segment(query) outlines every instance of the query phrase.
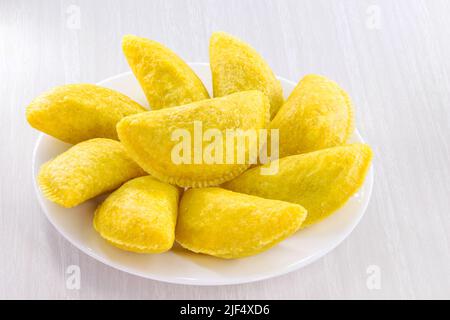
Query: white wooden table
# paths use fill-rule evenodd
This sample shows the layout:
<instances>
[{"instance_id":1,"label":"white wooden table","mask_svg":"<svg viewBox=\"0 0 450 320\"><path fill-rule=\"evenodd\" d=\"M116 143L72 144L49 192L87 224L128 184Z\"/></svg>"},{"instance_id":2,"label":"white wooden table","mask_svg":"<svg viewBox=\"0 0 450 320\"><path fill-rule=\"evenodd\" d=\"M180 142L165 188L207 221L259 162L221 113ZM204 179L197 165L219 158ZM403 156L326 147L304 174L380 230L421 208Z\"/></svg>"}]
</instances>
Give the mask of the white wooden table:
<instances>
[{"instance_id":1,"label":"white wooden table","mask_svg":"<svg viewBox=\"0 0 450 320\"><path fill-rule=\"evenodd\" d=\"M445 0L415 1L410 0L262 1L172 1L168 0L156 1L32 1L0 0L0 236L0 298L110 299L115 298L178 299L210 299L409 298L450 298L450 2ZM347 240L327 256L299 271L280 277L252 284L218 287L195 287L166 284L131 276L106 266L81 253L56 232L46 219L38 204L32 187L31 164L32 152L38 133L27 125L24 114L25 107L33 97L52 86L73 82L95 82L129 69L120 49L121 35L132 33L160 41L176 51L187 61L208 61L208 37L215 30L227 31L248 41L266 58L277 74L296 81L309 72L323 74L337 81L350 92L356 106L357 127L374 149L375 184L371 202L363 220ZM77 264L81 271L81 289L69 290L66 286L66 268ZM380 287L371 282L379 272Z\"/></svg>"}]
</instances>

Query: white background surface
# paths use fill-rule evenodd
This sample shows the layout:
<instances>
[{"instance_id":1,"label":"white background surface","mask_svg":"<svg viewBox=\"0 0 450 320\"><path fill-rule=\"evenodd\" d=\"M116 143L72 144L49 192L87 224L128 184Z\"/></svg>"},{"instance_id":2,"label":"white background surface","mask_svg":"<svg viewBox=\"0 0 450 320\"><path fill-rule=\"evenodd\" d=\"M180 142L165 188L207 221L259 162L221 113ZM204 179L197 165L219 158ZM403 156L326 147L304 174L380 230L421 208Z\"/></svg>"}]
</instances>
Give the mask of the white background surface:
<instances>
[{"instance_id":1,"label":"white background surface","mask_svg":"<svg viewBox=\"0 0 450 320\"><path fill-rule=\"evenodd\" d=\"M417 1L406 0L275 1L19 1L0 0L0 163L2 170L0 182L0 298L78 298L219 299L398 298L450 298L450 27L449 22L450 2L443 0ZM61 237L48 222L40 209L33 191L31 171L31 155L38 134L25 122L24 109L33 97L52 86L74 82L95 82L129 69L119 47L122 34L132 33L161 41L189 61L208 61L208 37L214 30L223 30L239 36L254 46L267 60L277 74L295 81L308 73L324 74L337 81L350 93L356 107L357 127L374 150L375 181L372 199L365 217L348 239L327 256L299 271L273 279L246 285L215 287L196 287L165 284L128 275L105 266L80 252ZM72 264L81 268L81 290L67 290L65 270ZM381 289L371 291L366 284L370 265L378 266L381 273ZM79 8L80 18L79 29L74 16Z\"/></svg>"}]
</instances>

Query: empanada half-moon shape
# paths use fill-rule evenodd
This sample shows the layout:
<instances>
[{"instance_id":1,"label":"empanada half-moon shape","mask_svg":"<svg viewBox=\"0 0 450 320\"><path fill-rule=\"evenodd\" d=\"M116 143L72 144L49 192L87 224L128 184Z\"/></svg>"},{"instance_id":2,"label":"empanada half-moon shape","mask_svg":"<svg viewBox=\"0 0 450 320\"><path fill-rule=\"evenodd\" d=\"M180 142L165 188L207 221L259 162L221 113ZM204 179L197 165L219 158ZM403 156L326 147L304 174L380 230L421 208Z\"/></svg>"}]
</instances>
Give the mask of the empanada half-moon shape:
<instances>
[{"instance_id":1,"label":"empanada half-moon shape","mask_svg":"<svg viewBox=\"0 0 450 320\"><path fill-rule=\"evenodd\" d=\"M277 160L278 172L272 175L261 175L261 167L255 167L247 171L235 179L224 184L224 188L235 191L271 199L275 199L300 204L308 210L308 216L303 224L302 228L313 224L325 218L343 206L357 191L362 185L369 169L372 157L372 152L369 146L364 144L351 144L283 158ZM263 166L267 168L275 164L269 163Z\"/></svg>"},{"instance_id":2,"label":"empanada half-moon shape","mask_svg":"<svg viewBox=\"0 0 450 320\"><path fill-rule=\"evenodd\" d=\"M178 202L181 189L166 183L161 182L149 176L144 176L128 181L110 195L96 210L93 224L96 231L111 244L119 248L129 251L141 253L160 253L169 250L173 245L175 237L175 227L177 218Z\"/></svg>"},{"instance_id":3,"label":"empanada half-moon shape","mask_svg":"<svg viewBox=\"0 0 450 320\"><path fill-rule=\"evenodd\" d=\"M306 210L299 205L275 200L270 200L248 195L233 192L219 188L204 188L202 189L190 189L185 192L180 203L178 220L176 230L176 241L185 248L191 251L228 259L239 258L257 254L268 249L293 234L299 229L307 214Z\"/></svg>"},{"instance_id":4,"label":"empanada half-moon shape","mask_svg":"<svg viewBox=\"0 0 450 320\"><path fill-rule=\"evenodd\" d=\"M89 199L106 192L114 190L126 181L146 173L127 155L124 146L119 142L114 140L101 138L96 138L79 143L58 156L42 165L38 174L37 181L45 197L51 201L68 208L73 207Z\"/></svg>"},{"instance_id":5,"label":"empanada half-moon shape","mask_svg":"<svg viewBox=\"0 0 450 320\"><path fill-rule=\"evenodd\" d=\"M153 110L169 107L187 104L192 102L209 98L209 94L201 81L191 68L178 56L174 52L157 42L152 40L131 35L127 35L123 37L122 44L123 51L130 67L138 80L146 96L150 106Z\"/></svg>"},{"instance_id":6,"label":"empanada half-moon shape","mask_svg":"<svg viewBox=\"0 0 450 320\"><path fill-rule=\"evenodd\" d=\"M249 151L259 147L250 138L242 149L237 139L229 139L235 143L230 147L227 142L227 129L234 130L255 131L258 138L258 130L266 127L269 120L269 105L267 97L259 91L247 91L219 98L205 100L182 106L148 112L125 118L118 124L117 128L120 139L133 159L148 173L162 181L184 187L204 187L219 184L232 179L248 168L251 164ZM238 162L240 153L245 153L245 161ZM213 161L207 161L206 156L214 153ZM211 146L217 146L216 151L208 152ZM231 162L226 159L227 153L232 155ZM205 139L208 132L213 134L209 139Z\"/></svg>"},{"instance_id":7,"label":"empanada half-moon shape","mask_svg":"<svg viewBox=\"0 0 450 320\"><path fill-rule=\"evenodd\" d=\"M257 51L241 40L224 32L216 32L211 35L209 48L210 54L210 64L212 76L214 96L217 97L228 95L237 92L249 90L260 90L268 96L270 103L271 118L273 118L283 103L284 100L280 81L275 76L271 69L263 58L259 55Z\"/></svg>"},{"instance_id":8,"label":"empanada half-moon shape","mask_svg":"<svg viewBox=\"0 0 450 320\"><path fill-rule=\"evenodd\" d=\"M95 138L102 138L117 139L116 125L123 117L145 111L146 109L128 97L116 91L96 85L81 83L83 84L72 84L55 87L49 91L42 94L33 100L28 106L26 110L26 117L31 126L62 141L73 144L83 141Z\"/></svg>"},{"instance_id":9,"label":"empanada half-moon shape","mask_svg":"<svg viewBox=\"0 0 450 320\"><path fill-rule=\"evenodd\" d=\"M352 133L354 120L353 109L350 99L346 92L334 82L322 76L316 75L308 75L303 78L295 88L270 124L270 128L279 129L279 152L280 158L296 154L304 153L326 148L345 144Z\"/></svg>"}]
</instances>

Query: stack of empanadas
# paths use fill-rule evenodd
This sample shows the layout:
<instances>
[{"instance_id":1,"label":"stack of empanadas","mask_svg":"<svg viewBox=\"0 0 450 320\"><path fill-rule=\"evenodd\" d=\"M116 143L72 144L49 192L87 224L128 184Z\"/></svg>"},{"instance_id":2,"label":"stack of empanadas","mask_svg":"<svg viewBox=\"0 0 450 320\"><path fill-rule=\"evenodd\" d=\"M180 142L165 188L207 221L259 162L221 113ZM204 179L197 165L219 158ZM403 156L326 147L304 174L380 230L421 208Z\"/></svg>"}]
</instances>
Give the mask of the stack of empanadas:
<instances>
[{"instance_id":1,"label":"stack of empanadas","mask_svg":"<svg viewBox=\"0 0 450 320\"><path fill-rule=\"evenodd\" d=\"M130 35L125 36L122 43L124 54L148 101L151 112L120 92L90 84L74 84L57 87L39 96L27 107L26 116L32 127L74 146L41 167L37 180L45 198L65 207L73 207L103 193L112 192L97 209L93 218L93 226L105 240L118 248L139 253L161 253L171 249L175 241L188 250L227 259L244 257L260 253L302 229L320 221L341 208L361 187L370 166L372 155L370 147L364 144L347 144L354 127L353 108L349 97L336 83L322 76L306 75L284 102L281 84L263 58L252 48L240 40L223 32L212 34L209 48L213 88L213 99L194 70L171 50L154 41Z\"/></svg>"}]
</instances>

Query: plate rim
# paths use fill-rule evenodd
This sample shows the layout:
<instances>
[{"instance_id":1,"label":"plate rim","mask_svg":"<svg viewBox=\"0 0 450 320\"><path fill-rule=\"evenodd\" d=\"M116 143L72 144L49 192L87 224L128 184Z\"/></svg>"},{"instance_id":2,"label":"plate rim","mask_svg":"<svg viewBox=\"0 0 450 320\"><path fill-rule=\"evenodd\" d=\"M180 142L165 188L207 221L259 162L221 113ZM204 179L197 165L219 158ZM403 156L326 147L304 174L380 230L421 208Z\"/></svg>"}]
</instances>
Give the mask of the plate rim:
<instances>
[{"instance_id":1,"label":"plate rim","mask_svg":"<svg viewBox=\"0 0 450 320\"><path fill-rule=\"evenodd\" d=\"M46 134L40 132L33 149L31 170L33 182L34 191L41 209L52 226L72 245L82 252L94 259L104 264L122 272L147 279L173 284L199 286L224 286L250 283L278 277L300 269L316 261L338 247L353 231L360 222L365 214L371 199L374 180L374 167L372 161L364 183L366 184L367 200L362 206L361 213L349 226L348 230L330 245L323 249L316 252L307 258L292 264L275 272L267 272L259 275L242 278L237 277L224 280L210 280L196 279L181 277L173 277L159 276L155 273L150 274L132 270L120 264L107 260L88 247L83 246L70 235L57 225L50 215L44 203L36 178L36 157L40 146ZM106 82L111 81L124 76L130 75L132 71L126 71L107 78L96 83L97 85L101 85ZM210 64L206 62L189 62L188 65L192 67L200 66L204 67ZM366 143L356 127L354 133L361 143ZM279 80L284 81L294 86L297 84L281 76L276 76Z\"/></svg>"}]
</instances>

